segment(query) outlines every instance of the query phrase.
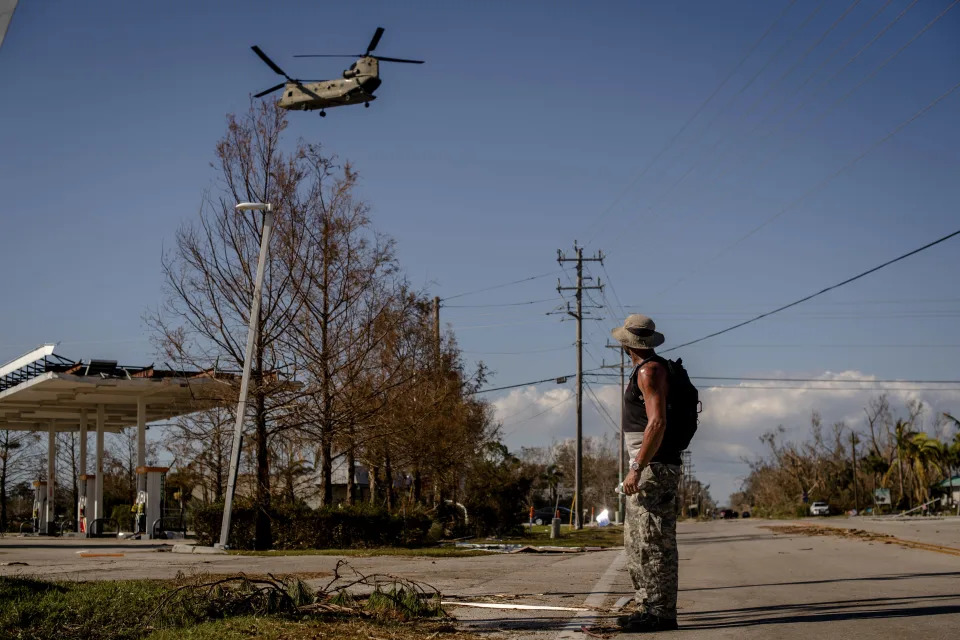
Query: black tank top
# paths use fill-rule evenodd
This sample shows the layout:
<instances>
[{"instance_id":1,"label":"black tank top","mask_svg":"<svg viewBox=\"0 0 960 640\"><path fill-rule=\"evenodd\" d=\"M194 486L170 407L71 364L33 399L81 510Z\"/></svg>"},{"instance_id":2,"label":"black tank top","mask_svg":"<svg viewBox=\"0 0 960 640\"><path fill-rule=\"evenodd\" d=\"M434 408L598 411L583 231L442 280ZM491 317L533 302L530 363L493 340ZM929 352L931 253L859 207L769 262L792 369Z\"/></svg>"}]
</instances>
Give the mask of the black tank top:
<instances>
[{"instance_id":1,"label":"black tank top","mask_svg":"<svg viewBox=\"0 0 960 640\"><path fill-rule=\"evenodd\" d=\"M623 401L622 424L624 432L637 433L643 433L648 423L645 402L637 380L639 369L648 362L655 361L666 367L668 362L661 356L653 355L634 368L624 393ZM664 435L660 447L650 462L681 465L681 458L679 446L671 431L669 417L670 391L668 388L667 409L667 422Z\"/></svg>"}]
</instances>

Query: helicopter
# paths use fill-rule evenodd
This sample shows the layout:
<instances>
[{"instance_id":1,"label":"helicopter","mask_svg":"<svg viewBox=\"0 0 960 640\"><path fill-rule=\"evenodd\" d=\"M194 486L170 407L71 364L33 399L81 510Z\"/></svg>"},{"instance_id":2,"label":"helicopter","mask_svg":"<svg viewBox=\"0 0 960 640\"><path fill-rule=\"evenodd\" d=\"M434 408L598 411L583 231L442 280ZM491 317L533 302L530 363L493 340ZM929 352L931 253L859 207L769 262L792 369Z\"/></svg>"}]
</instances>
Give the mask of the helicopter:
<instances>
[{"instance_id":1,"label":"helicopter","mask_svg":"<svg viewBox=\"0 0 960 640\"><path fill-rule=\"evenodd\" d=\"M326 117L325 108L358 104L370 107L370 102L376 99L374 93L381 83L379 76L379 61L415 64L423 64L424 61L372 55L385 31L382 27L378 27L364 54L345 55L335 54L300 55L293 57L345 57L358 58L349 68L343 71L342 78L326 80L304 80L292 78L277 65L256 45L251 47L255 54L276 73L284 77L286 81L254 95L256 99L283 88L283 93L278 104L282 109L303 111L320 110L319 116Z\"/></svg>"}]
</instances>

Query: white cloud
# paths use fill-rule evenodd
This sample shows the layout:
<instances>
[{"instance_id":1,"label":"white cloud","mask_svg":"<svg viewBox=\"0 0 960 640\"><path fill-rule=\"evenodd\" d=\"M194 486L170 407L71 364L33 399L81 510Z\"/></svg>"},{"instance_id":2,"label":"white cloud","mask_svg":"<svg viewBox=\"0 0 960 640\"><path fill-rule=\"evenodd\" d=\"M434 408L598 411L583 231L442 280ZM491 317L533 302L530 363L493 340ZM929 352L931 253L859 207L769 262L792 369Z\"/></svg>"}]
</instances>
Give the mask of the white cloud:
<instances>
[{"instance_id":1,"label":"white cloud","mask_svg":"<svg viewBox=\"0 0 960 640\"><path fill-rule=\"evenodd\" d=\"M724 383L720 385L738 388L711 388L705 383L699 383L703 405L700 428L691 446L697 477L711 485L711 494L722 504L738 487L750 468L742 461L763 453L759 435L782 424L787 431L786 438L801 441L808 436L811 412L818 411L825 426L841 421L857 430L865 431L864 406L880 393L864 385L850 383L836 386L863 387L840 390L821 390L829 385L822 381L877 379L860 371L850 370L806 376L816 382L744 382L739 385ZM575 435L575 389L571 386L560 388L527 387L514 390L492 402L497 420L502 421L506 444L513 450L523 446L543 446ZM942 412L960 413L960 390L930 390L928 384L886 383L882 386L900 389L886 392L892 408L900 412L909 400L921 400L928 406L927 423L931 423L935 414ZM583 430L585 436L613 433L620 417L619 385L591 385L592 389L610 417L603 416L594 406L591 394L585 389ZM801 377L781 372L769 372L755 377Z\"/></svg>"}]
</instances>

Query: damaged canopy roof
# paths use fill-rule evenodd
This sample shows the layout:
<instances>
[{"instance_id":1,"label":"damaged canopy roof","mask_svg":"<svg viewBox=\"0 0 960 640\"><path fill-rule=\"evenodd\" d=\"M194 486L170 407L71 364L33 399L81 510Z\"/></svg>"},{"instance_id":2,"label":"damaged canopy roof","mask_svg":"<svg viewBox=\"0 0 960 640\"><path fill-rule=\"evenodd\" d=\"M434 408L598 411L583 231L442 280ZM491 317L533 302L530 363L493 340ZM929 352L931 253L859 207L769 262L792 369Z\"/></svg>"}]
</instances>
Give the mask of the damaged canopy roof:
<instances>
[{"instance_id":1,"label":"damaged canopy roof","mask_svg":"<svg viewBox=\"0 0 960 640\"><path fill-rule=\"evenodd\" d=\"M234 374L215 370L185 371L158 369L153 366L122 366L111 360L74 361L55 354L55 345L46 344L0 367L0 429L27 430L47 430L52 423L56 431L75 431L85 419L91 428L95 425L98 406L103 406L105 430L114 431L137 424L138 402L142 399L145 405L147 422L170 418L230 403L234 395L230 381L236 378Z\"/></svg>"}]
</instances>

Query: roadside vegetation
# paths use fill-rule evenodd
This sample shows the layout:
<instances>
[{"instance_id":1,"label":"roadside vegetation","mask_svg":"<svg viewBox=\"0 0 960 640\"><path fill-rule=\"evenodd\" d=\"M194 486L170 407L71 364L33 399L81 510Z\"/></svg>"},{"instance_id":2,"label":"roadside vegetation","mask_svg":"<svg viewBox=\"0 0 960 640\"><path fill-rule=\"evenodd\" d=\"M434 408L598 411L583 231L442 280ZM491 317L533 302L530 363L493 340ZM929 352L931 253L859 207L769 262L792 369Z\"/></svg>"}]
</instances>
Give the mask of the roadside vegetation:
<instances>
[{"instance_id":1,"label":"roadside vegetation","mask_svg":"<svg viewBox=\"0 0 960 640\"><path fill-rule=\"evenodd\" d=\"M267 576L197 576L169 581L50 582L28 577L0 577L0 639L28 638L36 640L130 640L148 638L243 638L316 637L363 638L375 637L408 638L436 637L467 638L467 634L456 634L440 604L440 593L427 585L388 576L364 576L351 570L342 562L331 579L313 587L298 579Z\"/></svg>"},{"instance_id":2,"label":"roadside vegetation","mask_svg":"<svg viewBox=\"0 0 960 640\"><path fill-rule=\"evenodd\" d=\"M767 454L750 462L751 472L744 482L742 491L731 496L731 505L736 509L750 508L755 516L791 518L809 516L809 505L816 501L828 502L833 513L877 508L874 504L874 490L888 490L892 505L881 510L897 512L920 506L937 497L946 497L947 492L936 485L960 471L960 421L951 414L927 415L927 409L922 402L910 402L900 413L891 407L886 396L881 394L865 407L866 429L856 430L842 421L826 427L816 412L812 415L809 436L803 443L784 441L785 429L781 426L760 438L768 448Z\"/></svg>"}]
</instances>

